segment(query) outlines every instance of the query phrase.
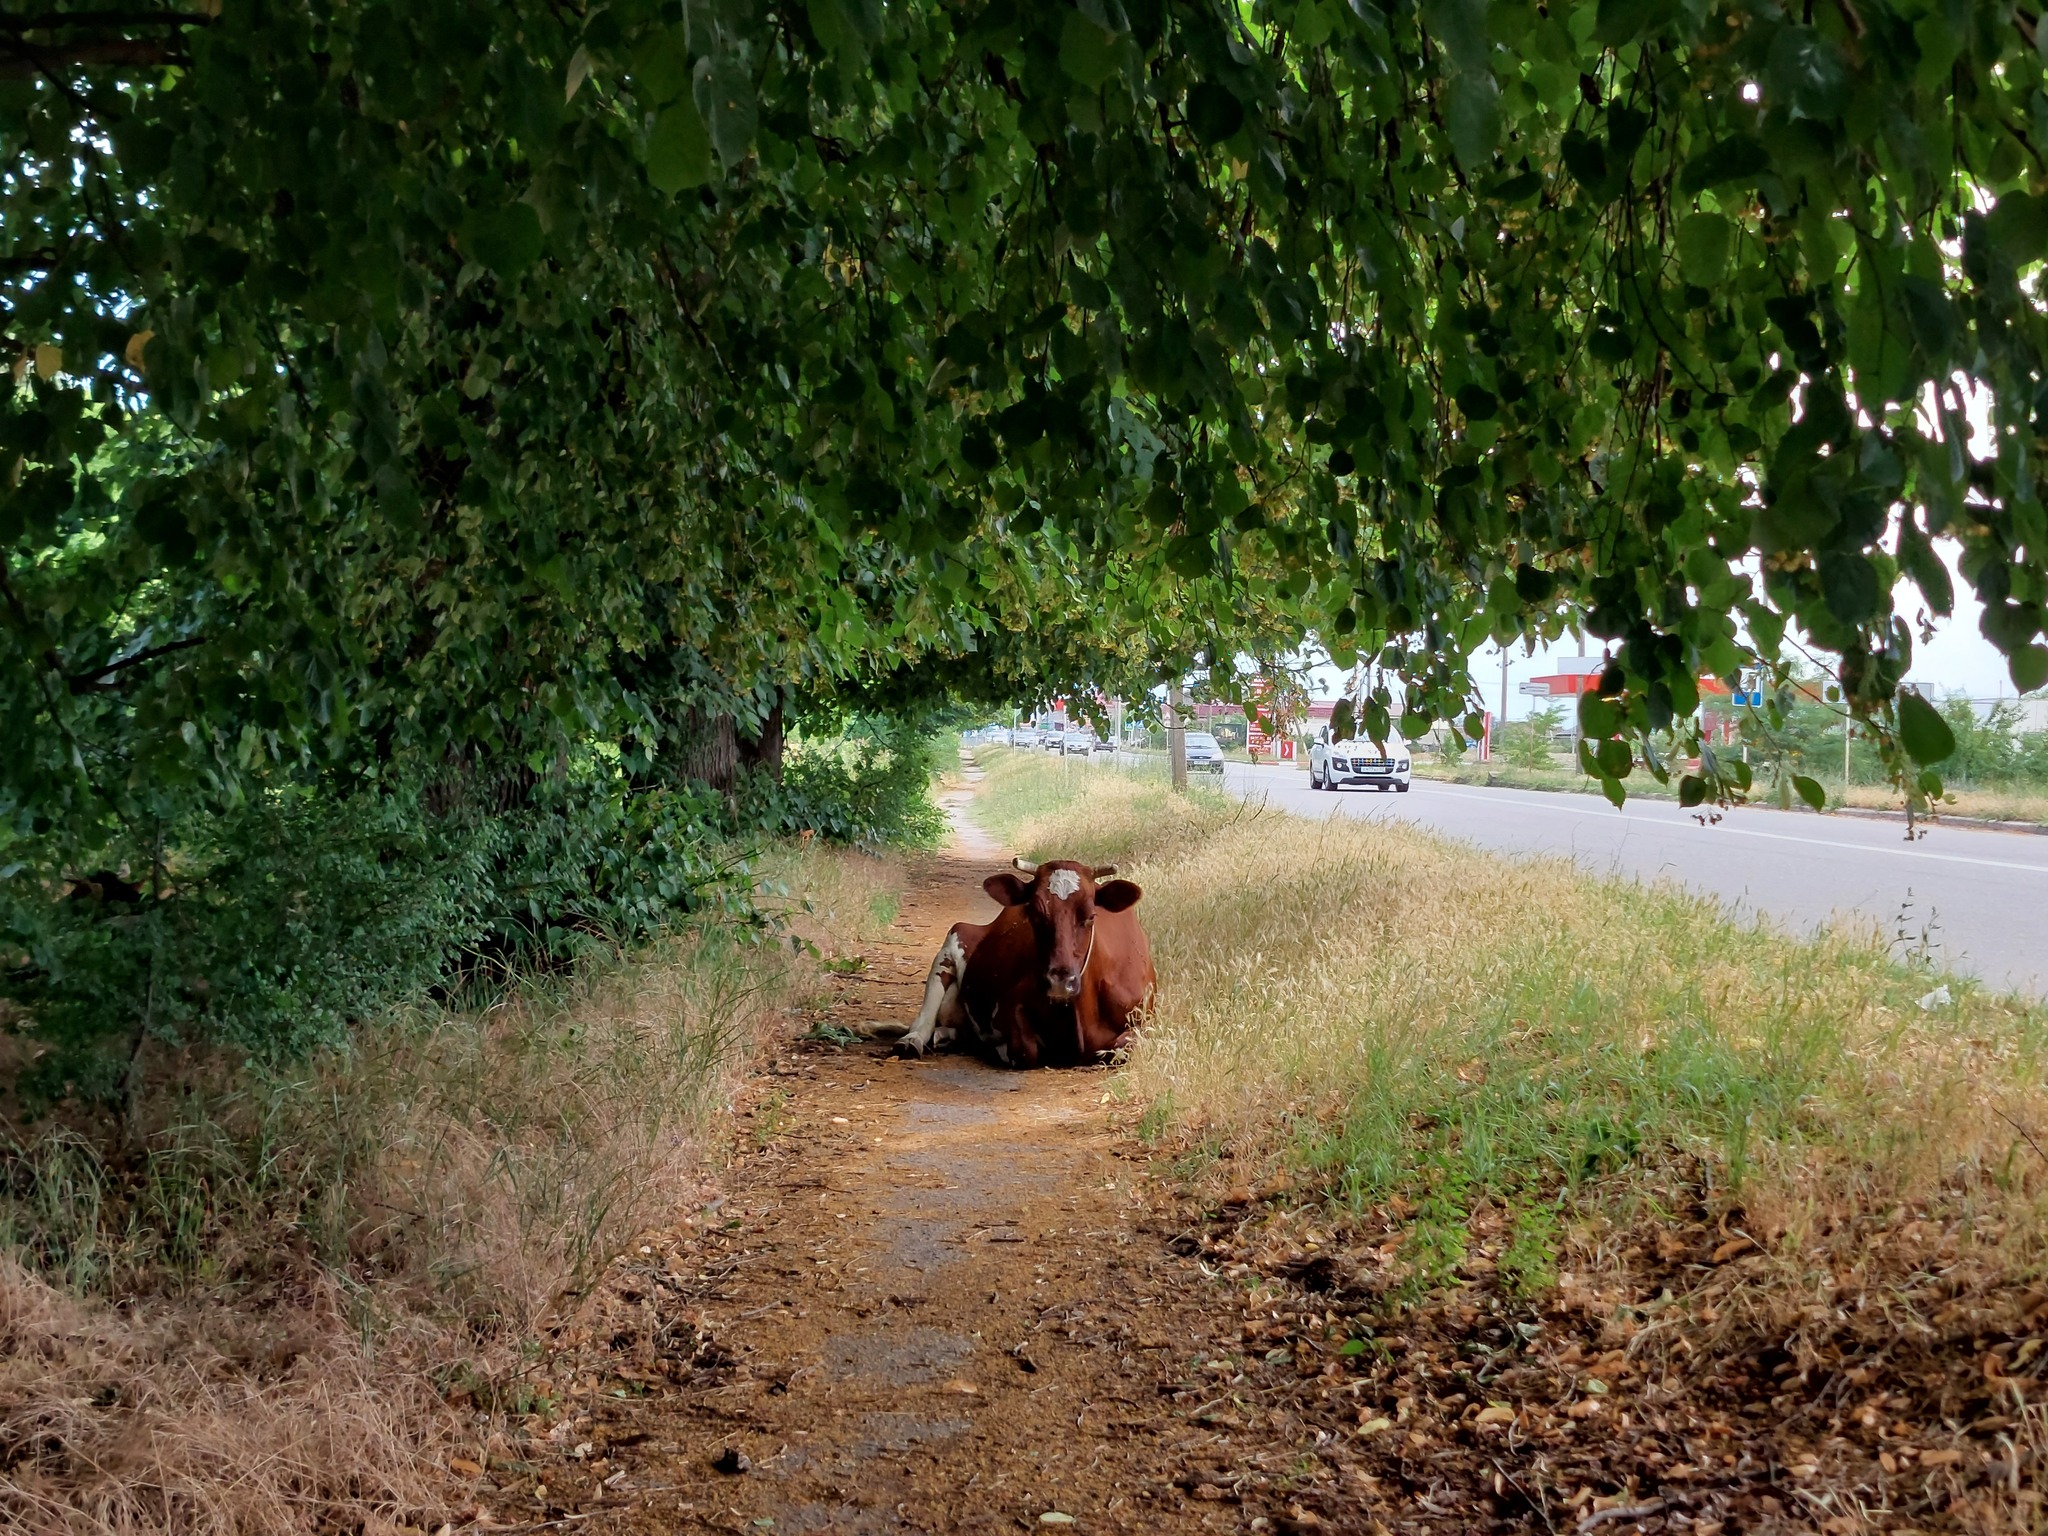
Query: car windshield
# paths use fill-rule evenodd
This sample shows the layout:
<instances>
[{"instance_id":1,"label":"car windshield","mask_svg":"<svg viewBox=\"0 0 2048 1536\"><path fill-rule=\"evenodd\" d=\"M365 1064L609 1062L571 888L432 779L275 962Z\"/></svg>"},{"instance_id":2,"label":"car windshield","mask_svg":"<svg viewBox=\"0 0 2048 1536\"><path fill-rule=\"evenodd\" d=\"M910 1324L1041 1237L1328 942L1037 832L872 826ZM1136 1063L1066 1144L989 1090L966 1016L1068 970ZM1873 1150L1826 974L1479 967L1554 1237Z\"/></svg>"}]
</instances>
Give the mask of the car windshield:
<instances>
[{"instance_id":1,"label":"car windshield","mask_svg":"<svg viewBox=\"0 0 2048 1536\"><path fill-rule=\"evenodd\" d=\"M1208 733L1189 733L1186 737L1186 743L1189 748L1200 747L1212 750L1220 750L1215 737Z\"/></svg>"}]
</instances>

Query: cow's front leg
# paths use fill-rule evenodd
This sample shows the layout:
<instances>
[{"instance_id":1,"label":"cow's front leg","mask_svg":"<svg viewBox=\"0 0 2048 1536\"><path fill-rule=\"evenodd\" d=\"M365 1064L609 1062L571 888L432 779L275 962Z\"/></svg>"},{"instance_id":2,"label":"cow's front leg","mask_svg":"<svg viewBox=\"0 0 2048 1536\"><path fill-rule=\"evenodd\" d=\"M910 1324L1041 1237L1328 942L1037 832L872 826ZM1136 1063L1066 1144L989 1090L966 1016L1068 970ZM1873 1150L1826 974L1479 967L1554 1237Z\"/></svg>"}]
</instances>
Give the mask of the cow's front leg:
<instances>
[{"instance_id":1,"label":"cow's front leg","mask_svg":"<svg viewBox=\"0 0 2048 1536\"><path fill-rule=\"evenodd\" d=\"M923 1003L916 1019L895 1048L900 1056L919 1057L931 1047L943 1013L949 1015L957 1014L959 985L965 970L965 954L957 933L949 932L930 968Z\"/></svg>"}]
</instances>

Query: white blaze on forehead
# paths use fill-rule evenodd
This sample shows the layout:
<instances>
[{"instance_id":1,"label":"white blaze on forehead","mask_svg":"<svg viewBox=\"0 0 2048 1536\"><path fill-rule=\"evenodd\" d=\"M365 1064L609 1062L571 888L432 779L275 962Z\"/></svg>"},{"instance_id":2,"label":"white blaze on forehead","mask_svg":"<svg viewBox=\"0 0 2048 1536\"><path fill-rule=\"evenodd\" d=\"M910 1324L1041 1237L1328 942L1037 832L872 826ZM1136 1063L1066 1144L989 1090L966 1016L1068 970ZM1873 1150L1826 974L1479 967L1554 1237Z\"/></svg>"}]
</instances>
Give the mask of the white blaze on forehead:
<instances>
[{"instance_id":1,"label":"white blaze on forehead","mask_svg":"<svg viewBox=\"0 0 2048 1536\"><path fill-rule=\"evenodd\" d=\"M1079 874L1074 870L1062 868L1050 871L1046 877L1047 889L1055 899L1068 899L1077 894L1081 883Z\"/></svg>"}]
</instances>

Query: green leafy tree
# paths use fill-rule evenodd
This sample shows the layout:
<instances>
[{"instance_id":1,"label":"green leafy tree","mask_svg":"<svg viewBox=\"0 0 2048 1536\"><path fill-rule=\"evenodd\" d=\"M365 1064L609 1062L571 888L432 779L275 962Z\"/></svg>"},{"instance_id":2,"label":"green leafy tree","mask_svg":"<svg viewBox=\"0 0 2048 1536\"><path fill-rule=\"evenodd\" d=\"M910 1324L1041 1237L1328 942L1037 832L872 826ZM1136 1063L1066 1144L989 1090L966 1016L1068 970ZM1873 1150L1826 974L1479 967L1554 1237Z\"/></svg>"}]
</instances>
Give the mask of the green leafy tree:
<instances>
[{"instance_id":1,"label":"green leafy tree","mask_svg":"<svg viewBox=\"0 0 2048 1536\"><path fill-rule=\"evenodd\" d=\"M1936 791L1954 730L1902 680L1914 641L1892 598L1903 578L1944 614L1953 598L1934 540L1952 539L2020 688L2048 681L2039 405L2047 319L2026 294L2048 246L2034 107L2045 72L2029 12L1884 0L1815 8L1570 0L1128 0L1124 3L621 0L603 7L423 0L118 10L54 0L0 26L0 332L16 366L0 407L0 857L19 944L69 877L125 866L165 902L208 817L297 794L490 806L540 829L560 786L587 772L629 826L640 796L732 788L808 712L1143 688L1207 658L1319 639L1341 663L1372 662L1361 731L1417 741L1440 719L1474 728L1466 660L1482 644L1590 631L1614 659L1579 718L1611 790L1694 713L1698 679L1777 659L1788 626L1838 658L1837 686L1917 801ZM557 845L540 830L489 842L495 890ZM1685 800L1746 788L1739 766L1703 748ZM1990 431L1970 439L1965 394L1981 398Z\"/></svg>"},{"instance_id":2,"label":"green leafy tree","mask_svg":"<svg viewBox=\"0 0 2048 1536\"><path fill-rule=\"evenodd\" d=\"M1525 721L1507 726L1504 731L1504 754L1512 765L1534 769L1552 767L1551 740L1563 726L1566 718L1563 707L1553 703L1533 709Z\"/></svg>"}]
</instances>

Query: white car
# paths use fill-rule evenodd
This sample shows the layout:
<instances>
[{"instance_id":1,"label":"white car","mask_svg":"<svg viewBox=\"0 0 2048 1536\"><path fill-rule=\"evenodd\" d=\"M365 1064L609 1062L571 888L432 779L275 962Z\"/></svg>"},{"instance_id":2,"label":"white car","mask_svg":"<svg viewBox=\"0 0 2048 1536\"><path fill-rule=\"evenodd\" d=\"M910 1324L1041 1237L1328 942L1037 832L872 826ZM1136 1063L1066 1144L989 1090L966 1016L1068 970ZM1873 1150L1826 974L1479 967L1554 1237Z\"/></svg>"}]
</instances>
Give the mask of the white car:
<instances>
[{"instance_id":1,"label":"white car","mask_svg":"<svg viewBox=\"0 0 2048 1536\"><path fill-rule=\"evenodd\" d=\"M1016 727L1009 732L1009 745L1014 748L1028 748L1037 745L1037 732L1030 727Z\"/></svg>"},{"instance_id":2,"label":"white car","mask_svg":"<svg viewBox=\"0 0 2048 1536\"><path fill-rule=\"evenodd\" d=\"M1330 791L1354 784L1384 791L1390 788L1404 793L1410 790L1412 761L1405 744L1389 748L1384 754L1368 740L1328 741L1326 732L1311 745L1309 770L1311 788Z\"/></svg>"},{"instance_id":3,"label":"white car","mask_svg":"<svg viewBox=\"0 0 2048 1536\"><path fill-rule=\"evenodd\" d=\"M1188 732L1185 736L1185 757L1189 772L1212 772L1221 777L1224 771L1225 756L1221 747L1214 735L1206 732Z\"/></svg>"},{"instance_id":4,"label":"white car","mask_svg":"<svg viewBox=\"0 0 2048 1536\"><path fill-rule=\"evenodd\" d=\"M1064 754L1087 756L1094 750L1096 739L1093 732L1085 728L1071 727L1064 733Z\"/></svg>"}]
</instances>

